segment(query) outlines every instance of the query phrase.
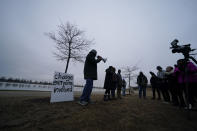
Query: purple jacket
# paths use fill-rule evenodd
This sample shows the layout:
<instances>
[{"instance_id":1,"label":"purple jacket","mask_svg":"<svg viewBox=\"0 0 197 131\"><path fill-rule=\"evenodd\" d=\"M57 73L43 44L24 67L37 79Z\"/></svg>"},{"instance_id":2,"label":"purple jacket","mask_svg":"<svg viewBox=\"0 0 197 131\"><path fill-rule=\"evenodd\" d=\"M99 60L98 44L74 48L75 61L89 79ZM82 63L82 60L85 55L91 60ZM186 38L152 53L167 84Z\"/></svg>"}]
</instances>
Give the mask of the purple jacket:
<instances>
[{"instance_id":1,"label":"purple jacket","mask_svg":"<svg viewBox=\"0 0 197 131\"><path fill-rule=\"evenodd\" d=\"M176 76L178 83L182 84L183 83L189 82L190 83L196 83L197 81L197 66L195 66L192 62L188 62L187 67L188 71L188 75L186 76L185 76L183 71L181 71L176 67L174 71L174 75Z\"/></svg>"},{"instance_id":2,"label":"purple jacket","mask_svg":"<svg viewBox=\"0 0 197 131\"><path fill-rule=\"evenodd\" d=\"M196 66L191 62L190 61L187 65L188 71L188 75L189 76L185 77L184 82L194 83L197 82L197 66Z\"/></svg>"},{"instance_id":3,"label":"purple jacket","mask_svg":"<svg viewBox=\"0 0 197 131\"><path fill-rule=\"evenodd\" d=\"M177 68L179 67L175 67L174 72L174 76L175 76L178 83L183 83L183 79L184 75L183 72L182 72Z\"/></svg>"}]
</instances>

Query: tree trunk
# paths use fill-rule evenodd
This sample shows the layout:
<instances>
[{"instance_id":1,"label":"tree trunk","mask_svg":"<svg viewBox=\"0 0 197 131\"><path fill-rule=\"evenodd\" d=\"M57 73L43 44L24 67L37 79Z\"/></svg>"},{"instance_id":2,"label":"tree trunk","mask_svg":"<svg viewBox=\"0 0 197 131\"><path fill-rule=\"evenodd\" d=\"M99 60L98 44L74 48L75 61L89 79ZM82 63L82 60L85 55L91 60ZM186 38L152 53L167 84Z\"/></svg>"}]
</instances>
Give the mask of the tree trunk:
<instances>
[{"instance_id":1,"label":"tree trunk","mask_svg":"<svg viewBox=\"0 0 197 131\"><path fill-rule=\"evenodd\" d=\"M131 81L130 77L130 73L129 76L129 89L130 87L130 79Z\"/></svg>"},{"instance_id":2,"label":"tree trunk","mask_svg":"<svg viewBox=\"0 0 197 131\"><path fill-rule=\"evenodd\" d=\"M71 44L69 42L69 52L67 62L65 72L66 74L67 72L70 59L71 50L70 46Z\"/></svg>"},{"instance_id":3,"label":"tree trunk","mask_svg":"<svg viewBox=\"0 0 197 131\"><path fill-rule=\"evenodd\" d=\"M69 63L70 59L70 57L68 57L66 66L65 73L67 73Z\"/></svg>"}]
</instances>

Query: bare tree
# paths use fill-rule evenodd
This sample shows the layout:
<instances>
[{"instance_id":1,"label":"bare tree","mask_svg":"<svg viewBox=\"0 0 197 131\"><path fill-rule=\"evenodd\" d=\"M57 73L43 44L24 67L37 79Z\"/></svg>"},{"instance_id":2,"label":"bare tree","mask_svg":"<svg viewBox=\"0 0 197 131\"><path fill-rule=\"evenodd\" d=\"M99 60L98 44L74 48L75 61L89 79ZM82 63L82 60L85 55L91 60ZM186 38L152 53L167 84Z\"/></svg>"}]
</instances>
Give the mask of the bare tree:
<instances>
[{"instance_id":1,"label":"bare tree","mask_svg":"<svg viewBox=\"0 0 197 131\"><path fill-rule=\"evenodd\" d=\"M138 76L134 73L140 68L136 65L132 66L123 67L123 71L125 78L128 78L129 80L129 87L130 89L130 85L131 79L135 78Z\"/></svg>"},{"instance_id":2,"label":"bare tree","mask_svg":"<svg viewBox=\"0 0 197 131\"><path fill-rule=\"evenodd\" d=\"M70 60L71 59L75 61L84 62L85 54L82 53L85 53L83 52L88 50L90 45L93 44L93 40L87 40L84 34L84 31L80 30L77 26L68 22L66 24L60 23L62 24L58 25L58 30L56 33L52 32L46 33L47 36L53 40L56 44L56 48L58 52L55 52L54 54L57 59L62 61L66 60L67 61L66 66L65 73L67 73L68 68ZM57 32L57 36L56 34Z\"/></svg>"}]
</instances>

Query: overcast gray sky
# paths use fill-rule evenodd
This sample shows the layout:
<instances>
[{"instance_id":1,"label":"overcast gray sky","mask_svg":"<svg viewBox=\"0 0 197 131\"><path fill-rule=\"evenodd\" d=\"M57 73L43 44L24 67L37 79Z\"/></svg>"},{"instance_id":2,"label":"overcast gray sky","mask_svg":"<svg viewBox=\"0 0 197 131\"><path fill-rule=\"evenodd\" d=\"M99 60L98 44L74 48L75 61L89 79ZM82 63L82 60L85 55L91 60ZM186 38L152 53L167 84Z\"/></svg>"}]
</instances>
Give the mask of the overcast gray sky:
<instances>
[{"instance_id":1,"label":"overcast gray sky","mask_svg":"<svg viewBox=\"0 0 197 131\"><path fill-rule=\"evenodd\" d=\"M47 37L43 33L57 30L57 26L62 22L70 22L77 25L81 29L86 31L86 35L89 39L94 38L96 44L90 47L97 50L98 54L108 59L107 63L99 63L98 68L98 81L96 81L94 85L103 86L105 70L109 65L114 65L117 69L126 66L132 66L136 64L140 67L139 71L143 71L149 78L150 76L148 72L151 70L155 72L155 66L160 65L164 68L169 65L174 65L177 59L182 58L182 54L172 54L170 48L170 42L176 38L183 44L191 43L193 48L197 48L197 13L197 0L0 0L0 76L23 78L37 80L48 80L52 82L54 71L64 72L66 64L63 62L57 61L52 52L55 52L55 43ZM74 74L75 79L75 83L84 84L83 75L83 69L84 65L81 63L72 63L69 67L69 73Z\"/></svg>"}]
</instances>

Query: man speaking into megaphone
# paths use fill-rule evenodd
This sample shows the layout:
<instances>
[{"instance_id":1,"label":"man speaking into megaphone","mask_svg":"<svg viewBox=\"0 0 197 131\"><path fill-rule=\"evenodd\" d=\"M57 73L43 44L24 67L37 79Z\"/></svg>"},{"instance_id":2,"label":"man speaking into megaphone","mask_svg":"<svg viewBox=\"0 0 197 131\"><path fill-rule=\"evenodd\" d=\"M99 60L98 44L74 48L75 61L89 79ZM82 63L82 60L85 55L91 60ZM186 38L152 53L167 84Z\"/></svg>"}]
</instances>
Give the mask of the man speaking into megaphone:
<instances>
[{"instance_id":1,"label":"man speaking into megaphone","mask_svg":"<svg viewBox=\"0 0 197 131\"><path fill-rule=\"evenodd\" d=\"M84 68L84 78L86 81L86 83L81 96L80 99L79 104L84 106L88 104L89 102L90 104L90 98L93 86L93 80L97 80L97 63L98 63L102 60L104 62L106 62L106 59L102 58L101 56L97 56L97 59L95 59L96 55L97 55L97 51L93 49L93 50L90 51L86 57Z\"/></svg>"}]
</instances>

